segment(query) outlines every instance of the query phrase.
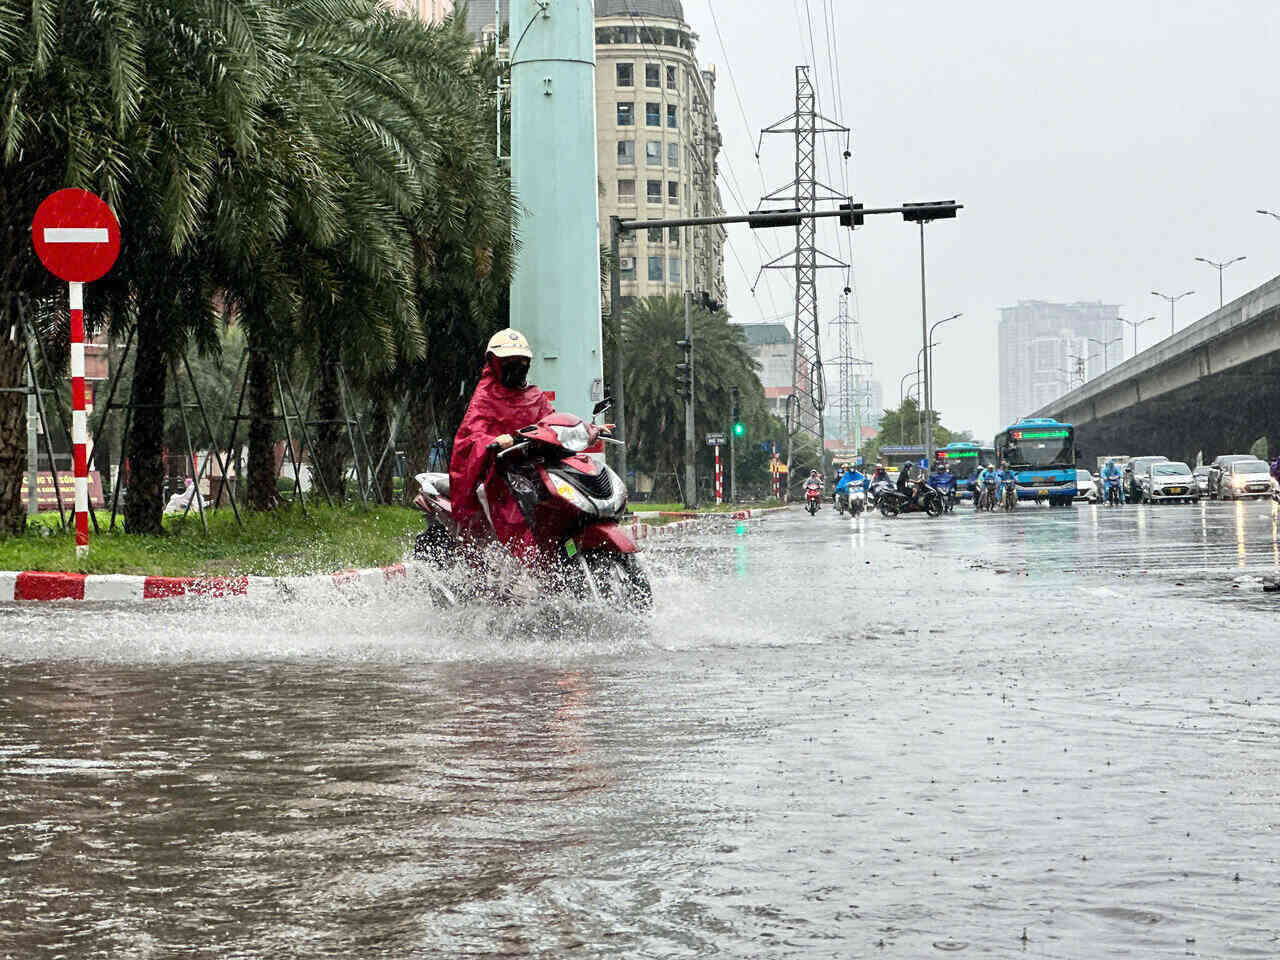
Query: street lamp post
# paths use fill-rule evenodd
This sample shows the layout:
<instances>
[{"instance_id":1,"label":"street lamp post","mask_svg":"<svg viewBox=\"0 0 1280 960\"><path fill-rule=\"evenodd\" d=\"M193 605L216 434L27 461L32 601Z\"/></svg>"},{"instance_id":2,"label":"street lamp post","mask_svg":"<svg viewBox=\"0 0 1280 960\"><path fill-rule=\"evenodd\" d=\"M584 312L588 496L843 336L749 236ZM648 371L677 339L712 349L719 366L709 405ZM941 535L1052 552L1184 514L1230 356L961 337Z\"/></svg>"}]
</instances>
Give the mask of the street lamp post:
<instances>
[{"instance_id":1,"label":"street lamp post","mask_svg":"<svg viewBox=\"0 0 1280 960\"><path fill-rule=\"evenodd\" d=\"M1201 257L1194 257L1195 260L1209 265L1217 269L1219 276L1220 310L1224 304L1223 291L1223 279L1222 275L1225 268L1235 263L1247 258L1243 255L1224 262L1217 262Z\"/></svg>"},{"instance_id":2,"label":"street lamp post","mask_svg":"<svg viewBox=\"0 0 1280 960\"><path fill-rule=\"evenodd\" d=\"M914 371L908 371L900 380L900 404L898 410L900 429L900 445L905 443L905 432L903 412L903 407L905 404L905 398L904 389L907 378L915 376L918 383L919 375L918 369Z\"/></svg>"},{"instance_id":3,"label":"street lamp post","mask_svg":"<svg viewBox=\"0 0 1280 960\"><path fill-rule=\"evenodd\" d=\"M1156 319L1155 316L1150 316L1140 321L1132 321L1122 318L1116 317L1120 322L1132 328L1133 334L1134 346L1133 355L1136 356L1137 352L1137 332L1138 328L1147 322Z\"/></svg>"},{"instance_id":4,"label":"street lamp post","mask_svg":"<svg viewBox=\"0 0 1280 960\"><path fill-rule=\"evenodd\" d=\"M1102 356L1104 360L1104 372L1109 371L1109 348L1111 344L1122 342L1122 336L1105 341L1094 338L1085 338L1090 342L1100 345L1102 349Z\"/></svg>"},{"instance_id":5,"label":"street lamp post","mask_svg":"<svg viewBox=\"0 0 1280 960\"><path fill-rule=\"evenodd\" d=\"M924 355L922 400L925 413L925 440L926 454L929 464L933 459L932 398L930 390L930 352L928 348L930 340L930 331L927 319L927 309L924 231L925 224L934 220L954 218L959 207L953 202L929 204L903 204L903 217L905 221L919 223L921 302L922 344Z\"/></svg>"},{"instance_id":6,"label":"street lamp post","mask_svg":"<svg viewBox=\"0 0 1280 960\"><path fill-rule=\"evenodd\" d=\"M930 375L927 383L925 392L930 401L930 413L931 413L934 396L935 377L936 371L931 360L932 348L937 345L933 340L934 331L943 324L960 317L962 313L956 313L932 324L929 328L927 341L930 358L930 362L926 367ZM932 415L929 419L930 447L930 454L932 454Z\"/></svg>"},{"instance_id":7,"label":"street lamp post","mask_svg":"<svg viewBox=\"0 0 1280 960\"><path fill-rule=\"evenodd\" d=\"M1196 291L1187 291L1181 294L1175 296L1171 296L1152 290L1152 294L1168 301L1170 305L1171 312L1170 316L1171 320L1171 338L1174 334L1175 330L1175 306L1177 301L1187 296L1191 295Z\"/></svg>"}]
</instances>

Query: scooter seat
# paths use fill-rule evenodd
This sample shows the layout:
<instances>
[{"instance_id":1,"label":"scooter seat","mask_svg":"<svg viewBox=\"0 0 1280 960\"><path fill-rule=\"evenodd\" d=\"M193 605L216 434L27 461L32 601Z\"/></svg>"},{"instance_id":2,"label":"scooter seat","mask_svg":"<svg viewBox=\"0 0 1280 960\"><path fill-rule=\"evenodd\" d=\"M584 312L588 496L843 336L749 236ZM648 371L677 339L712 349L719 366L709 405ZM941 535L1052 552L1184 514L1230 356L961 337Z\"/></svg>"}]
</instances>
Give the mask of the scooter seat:
<instances>
[{"instance_id":1,"label":"scooter seat","mask_svg":"<svg viewBox=\"0 0 1280 960\"><path fill-rule=\"evenodd\" d=\"M450 499L450 477L448 473L421 473L415 477L423 492L430 496L433 495L446 500Z\"/></svg>"}]
</instances>

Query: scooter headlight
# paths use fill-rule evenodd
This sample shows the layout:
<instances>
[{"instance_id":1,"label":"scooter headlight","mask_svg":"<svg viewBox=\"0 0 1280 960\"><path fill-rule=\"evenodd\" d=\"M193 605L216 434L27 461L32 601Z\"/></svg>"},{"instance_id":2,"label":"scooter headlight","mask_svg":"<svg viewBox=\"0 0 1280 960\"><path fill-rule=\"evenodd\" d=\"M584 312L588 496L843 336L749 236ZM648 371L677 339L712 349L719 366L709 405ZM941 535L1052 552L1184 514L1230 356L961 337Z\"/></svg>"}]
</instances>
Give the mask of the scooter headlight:
<instances>
[{"instance_id":1,"label":"scooter headlight","mask_svg":"<svg viewBox=\"0 0 1280 960\"><path fill-rule=\"evenodd\" d=\"M581 422L572 426L556 426L552 427L557 437L557 441L561 447L572 452L583 452L589 447L590 443L589 433L585 424Z\"/></svg>"},{"instance_id":2,"label":"scooter headlight","mask_svg":"<svg viewBox=\"0 0 1280 960\"><path fill-rule=\"evenodd\" d=\"M597 514L596 507L592 501L564 479L555 476L554 482L556 494L571 503L584 513L593 516Z\"/></svg>"}]
</instances>

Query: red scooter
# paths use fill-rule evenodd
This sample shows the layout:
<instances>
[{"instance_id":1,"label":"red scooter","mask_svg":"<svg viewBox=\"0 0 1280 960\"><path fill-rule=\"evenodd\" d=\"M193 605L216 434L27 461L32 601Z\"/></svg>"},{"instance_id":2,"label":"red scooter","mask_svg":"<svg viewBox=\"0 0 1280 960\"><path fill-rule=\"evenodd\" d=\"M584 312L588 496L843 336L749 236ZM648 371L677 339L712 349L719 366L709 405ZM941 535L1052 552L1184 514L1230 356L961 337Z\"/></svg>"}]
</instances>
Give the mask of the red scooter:
<instances>
[{"instance_id":1,"label":"red scooter","mask_svg":"<svg viewBox=\"0 0 1280 960\"><path fill-rule=\"evenodd\" d=\"M584 452L603 440L613 443L609 427L595 424L593 419L610 406L607 400L596 405L591 424L572 414L553 413L516 432L514 446L501 451L493 444L489 449L534 536L534 542L547 562L536 571L553 587L567 586L582 597L632 609L649 607L653 598L648 580L637 561L635 543L617 521L626 510L627 490L619 475ZM421 558L447 556L457 550L463 540L452 519L449 473L423 473L415 477L422 491L413 503L428 516L428 529L416 539L415 554ZM477 491L486 516L491 519L483 485Z\"/></svg>"},{"instance_id":2,"label":"red scooter","mask_svg":"<svg viewBox=\"0 0 1280 960\"><path fill-rule=\"evenodd\" d=\"M816 485L811 486L806 485L805 489L806 501L806 509L811 516L816 515L817 510L821 509L822 489Z\"/></svg>"}]
</instances>

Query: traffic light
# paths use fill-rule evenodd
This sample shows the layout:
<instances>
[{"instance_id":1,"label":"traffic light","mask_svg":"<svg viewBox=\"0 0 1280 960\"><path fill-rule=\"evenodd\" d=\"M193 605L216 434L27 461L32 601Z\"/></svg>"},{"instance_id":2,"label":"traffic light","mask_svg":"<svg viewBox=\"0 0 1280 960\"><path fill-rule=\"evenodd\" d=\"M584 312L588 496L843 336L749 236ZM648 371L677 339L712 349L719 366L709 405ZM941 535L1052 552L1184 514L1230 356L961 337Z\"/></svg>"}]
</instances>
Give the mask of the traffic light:
<instances>
[{"instance_id":1,"label":"traffic light","mask_svg":"<svg viewBox=\"0 0 1280 960\"><path fill-rule=\"evenodd\" d=\"M840 204L840 211L851 211L846 214L841 214L839 221L841 226L851 229L858 226L863 226L865 218L861 212L865 206L861 203L853 203L851 198L849 202Z\"/></svg>"},{"instance_id":2,"label":"traffic light","mask_svg":"<svg viewBox=\"0 0 1280 960\"><path fill-rule=\"evenodd\" d=\"M903 203L903 219L908 222L928 222L934 220L952 218L956 218L958 207L953 199L952 201L939 201L919 203Z\"/></svg>"},{"instance_id":3,"label":"traffic light","mask_svg":"<svg viewBox=\"0 0 1280 960\"><path fill-rule=\"evenodd\" d=\"M676 379L678 390L677 395L687 403L692 401L693 393L692 350L692 344L690 340L680 339L675 344L684 352L684 361L676 364Z\"/></svg>"},{"instance_id":4,"label":"traffic light","mask_svg":"<svg viewBox=\"0 0 1280 960\"><path fill-rule=\"evenodd\" d=\"M741 419L739 403L739 389L735 387L731 389L732 411L732 432L734 437L741 437L745 436L746 430L745 424Z\"/></svg>"}]
</instances>

